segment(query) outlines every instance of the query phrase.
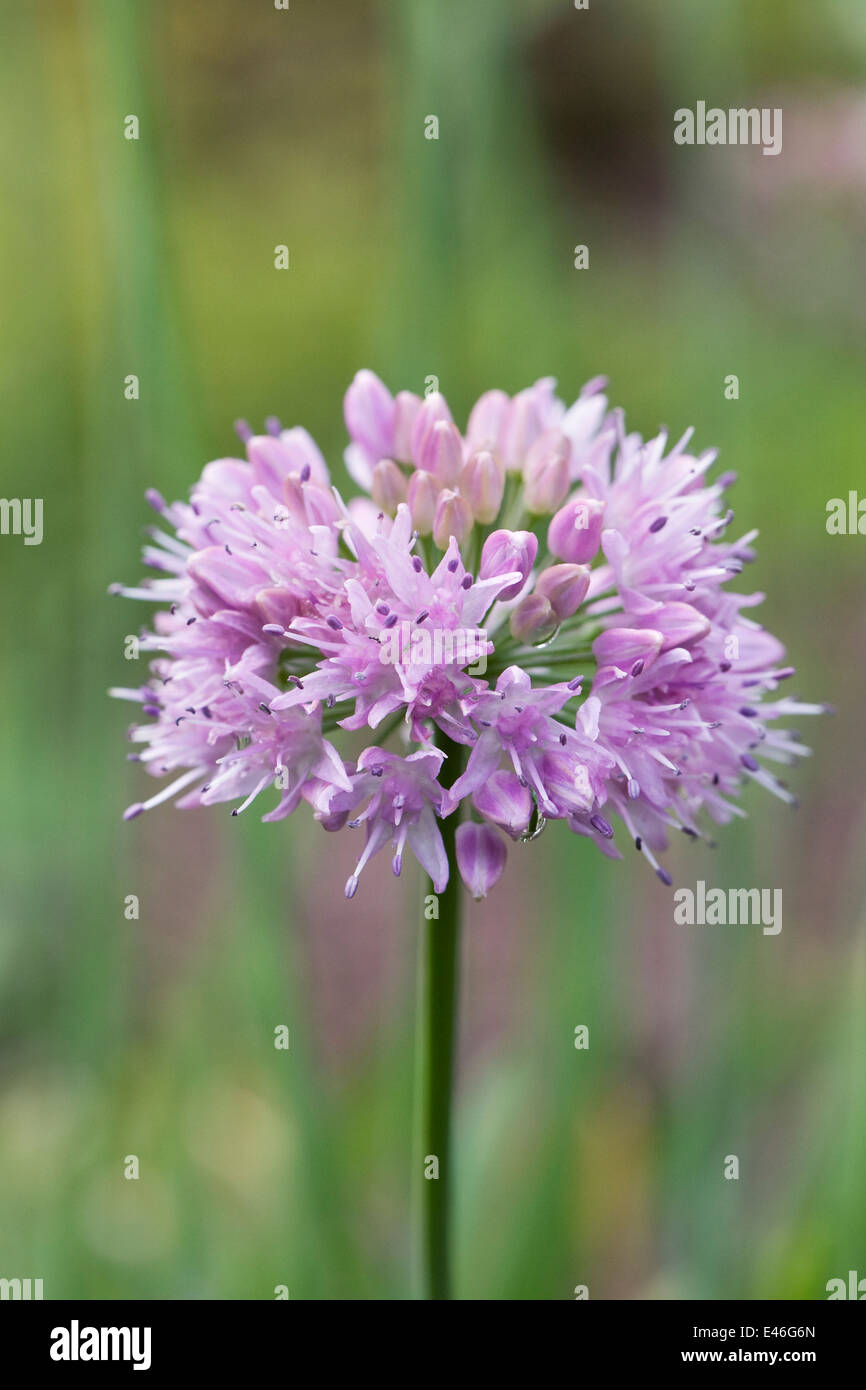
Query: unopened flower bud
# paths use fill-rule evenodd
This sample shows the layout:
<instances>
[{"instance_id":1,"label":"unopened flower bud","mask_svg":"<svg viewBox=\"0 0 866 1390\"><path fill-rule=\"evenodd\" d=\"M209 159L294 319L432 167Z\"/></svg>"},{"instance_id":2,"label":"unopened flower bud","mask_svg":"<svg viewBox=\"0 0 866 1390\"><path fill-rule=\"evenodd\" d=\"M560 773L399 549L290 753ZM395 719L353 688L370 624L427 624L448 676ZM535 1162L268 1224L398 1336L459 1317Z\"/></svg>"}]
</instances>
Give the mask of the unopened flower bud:
<instances>
[{"instance_id":1,"label":"unopened flower bud","mask_svg":"<svg viewBox=\"0 0 866 1390\"><path fill-rule=\"evenodd\" d=\"M499 825L513 839L518 839L527 829L533 813L533 798L527 786L523 785L515 772L501 770L492 774L473 794L473 803L480 814Z\"/></svg>"},{"instance_id":2,"label":"unopened flower bud","mask_svg":"<svg viewBox=\"0 0 866 1390\"><path fill-rule=\"evenodd\" d=\"M438 548L444 550L448 547L449 541L452 535L459 546L473 525L472 513L468 503L458 492L452 489L444 489L439 495L436 505L433 526L433 538Z\"/></svg>"},{"instance_id":3,"label":"unopened flower bud","mask_svg":"<svg viewBox=\"0 0 866 1390\"><path fill-rule=\"evenodd\" d=\"M409 478L407 499L411 514L414 528L422 537L432 533L436 504L441 489L437 480L428 471L416 470Z\"/></svg>"},{"instance_id":4,"label":"unopened flower bud","mask_svg":"<svg viewBox=\"0 0 866 1390\"><path fill-rule=\"evenodd\" d=\"M582 564L588 563L595 557L600 545L606 503L602 501L587 497L577 496L568 502L554 514L548 529L548 547L553 555L568 562Z\"/></svg>"},{"instance_id":5,"label":"unopened flower bud","mask_svg":"<svg viewBox=\"0 0 866 1390\"><path fill-rule=\"evenodd\" d=\"M510 405L510 399L502 390L492 390L483 394L477 401L470 414L466 434L467 441L472 449L491 448L498 446L502 430Z\"/></svg>"},{"instance_id":6,"label":"unopened flower bud","mask_svg":"<svg viewBox=\"0 0 866 1390\"><path fill-rule=\"evenodd\" d=\"M548 599L557 617L561 621L574 615L580 607L586 595L590 583L591 573L587 566L575 564L561 564L549 567L541 572L536 583L534 592L542 595Z\"/></svg>"},{"instance_id":7,"label":"unopened flower bud","mask_svg":"<svg viewBox=\"0 0 866 1390\"><path fill-rule=\"evenodd\" d=\"M505 844L492 826L473 822L463 822L456 831L455 843L457 863L462 880L477 901L485 896L502 875L508 853Z\"/></svg>"},{"instance_id":8,"label":"unopened flower bud","mask_svg":"<svg viewBox=\"0 0 866 1390\"><path fill-rule=\"evenodd\" d=\"M426 432L423 442L414 455L416 466L433 474L441 486L450 487L457 483L463 464L463 449L461 437L456 427L449 421L439 420Z\"/></svg>"},{"instance_id":9,"label":"unopened flower bud","mask_svg":"<svg viewBox=\"0 0 866 1390\"><path fill-rule=\"evenodd\" d=\"M438 392L433 392L424 399L416 414L411 433L411 456L417 467L425 467L421 460L422 454L427 446L427 439L434 426L441 421L453 424L451 413L444 396Z\"/></svg>"},{"instance_id":10,"label":"unopened flower bud","mask_svg":"<svg viewBox=\"0 0 866 1390\"><path fill-rule=\"evenodd\" d=\"M536 644L549 638L559 625L559 621L549 600L543 594L533 593L523 598L511 613L509 623L512 636L517 640L528 645Z\"/></svg>"},{"instance_id":11,"label":"unopened flower bud","mask_svg":"<svg viewBox=\"0 0 866 1390\"><path fill-rule=\"evenodd\" d=\"M501 439L501 452L506 470L510 472L520 472L530 448L540 433L542 425L534 390L530 388L521 392L511 400L502 428Z\"/></svg>"},{"instance_id":12,"label":"unopened flower bud","mask_svg":"<svg viewBox=\"0 0 866 1390\"><path fill-rule=\"evenodd\" d=\"M550 430L541 435L530 448L523 468L524 492L527 507L531 513L540 515L554 512L567 496L570 484L569 471L570 444L566 436L557 430Z\"/></svg>"},{"instance_id":13,"label":"unopened flower bud","mask_svg":"<svg viewBox=\"0 0 866 1390\"><path fill-rule=\"evenodd\" d=\"M391 394L377 376L369 370L362 370L357 373L346 394L344 401L344 414L349 435L372 457L379 458L389 456L393 448L394 401Z\"/></svg>"},{"instance_id":14,"label":"unopened flower bud","mask_svg":"<svg viewBox=\"0 0 866 1390\"><path fill-rule=\"evenodd\" d=\"M394 400L393 445L394 456L399 462L408 463L412 461L412 431L422 404L420 397L410 391L400 391Z\"/></svg>"},{"instance_id":15,"label":"unopened flower bud","mask_svg":"<svg viewBox=\"0 0 866 1390\"><path fill-rule=\"evenodd\" d=\"M373 500L380 509L390 516L394 515L399 504L407 499L407 480L396 463L390 459L381 459L373 468L371 492Z\"/></svg>"},{"instance_id":16,"label":"unopened flower bud","mask_svg":"<svg viewBox=\"0 0 866 1390\"><path fill-rule=\"evenodd\" d=\"M490 579L513 571L520 572L521 579L510 585L498 595L500 600L507 600L516 597L520 593L535 561L538 545L537 539L533 533L524 531L511 531L503 529L492 532L485 542L482 551L480 570L480 579Z\"/></svg>"},{"instance_id":17,"label":"unopened flower bud","mask_svg":"<svg viewBox=\"0 0 866 1390\"><path fill-rule=\"evenodd\" d=\"M489 450L483 449L472 454L463 467L460 477L460 490L469 502L475 519L485 525L492 523L498 515L504 494L505 472L503 464L497 455Z\"/></svg>"}]
</instances>

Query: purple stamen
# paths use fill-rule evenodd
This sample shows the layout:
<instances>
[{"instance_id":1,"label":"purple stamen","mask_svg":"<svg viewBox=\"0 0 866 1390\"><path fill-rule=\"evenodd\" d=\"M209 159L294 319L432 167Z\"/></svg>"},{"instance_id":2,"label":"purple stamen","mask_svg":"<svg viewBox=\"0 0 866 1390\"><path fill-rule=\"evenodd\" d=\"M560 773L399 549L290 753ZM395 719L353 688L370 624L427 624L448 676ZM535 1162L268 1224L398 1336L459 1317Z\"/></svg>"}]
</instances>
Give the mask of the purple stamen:
<instances>
[{"instance_id":1,"label":"purple stamen","mask_svg":"<svg viewBox=\"0 0 866 1390\"><path fill-rule=\"evenodd\" d=\"M605 838L613 838L614 832L612 827L604 817L596 812L590 819L590 825L600 834Z\"/></svg>"}]
</instances>

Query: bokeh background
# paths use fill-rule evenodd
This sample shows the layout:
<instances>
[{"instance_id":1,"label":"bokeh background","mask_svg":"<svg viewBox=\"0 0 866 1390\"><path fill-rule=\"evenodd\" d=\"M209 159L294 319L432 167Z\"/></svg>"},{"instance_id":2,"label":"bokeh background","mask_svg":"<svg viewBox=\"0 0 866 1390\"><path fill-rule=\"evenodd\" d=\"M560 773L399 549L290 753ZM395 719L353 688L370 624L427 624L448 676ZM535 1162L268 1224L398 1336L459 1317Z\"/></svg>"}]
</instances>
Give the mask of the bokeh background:
<instances>
[{"instance_id":1,"label":"bokeh background","mask_svg":"<svg viewBox=\"0 0 866 1390\"><path fill-rule=\"evenodd\" d=\"M824 1298L827 1279L866 1268L866 1164L863 655L865 538L827 536L826 500L864 487L866 12L859 0L646 1L490 0L294 0L286 13L265 0L4 0L0 9L0 256L3 495L45 499L43 545L2 536L0 1276L43 1278L46 1298L247 1298L396 1299L409 1298L414 976L420 885L374 864L350 909L341 894L355 844L298 818L280 825L166 808L124 826L120 810L141 795L143 774L125 761L128 709L105 698L108 685L135 683L122 650L145 610L105 595L110 581L137 579L146 486L182 497L206 460L234 451L234 417L308 425L342 478L342 393L360 365L415 391L434 373L461 419L479 392L555 374L566 398L601 371L636 429L697 427L697 446L720 445L740 523L760 526L759 563L742 578L768 594L762 619L788 643L803 697L833 701L838 713L803 730L816 753L796 771L799 813L751 789L748 821L723 833L717 850L683 842L672 854L675 883L783 888L784 929L675 927L670 896L635 856L613 866L558 827L510 855L507 878L487 903L470 909L465 934L458 1124L457 1295L474 1299L566 1299L584 1282L593 1298ZM673 110L696 103L784 107L784 152L674 146ZM590 1026L590 1051L574 1051L574 1026ZM276 244L290 246L291 270L273 269ZM573 269L575 244L590 246L590 269ZM123 399L126 374L140 376L140 400ZM740 1181L722 1177L727 1154L740 1156ZM125 895L140 896L140 920L125 920ZM272 1046L278 1024L291 1028L290 1051ZM141 139L122 138L129 113L140 117ZM426 115L439 116L439 141L423 138ZM740 400L723 396L728 373L740 377ZM128 1154L140 1159L139 1181L123 1178Z\"/></svg>"}]
</instances>

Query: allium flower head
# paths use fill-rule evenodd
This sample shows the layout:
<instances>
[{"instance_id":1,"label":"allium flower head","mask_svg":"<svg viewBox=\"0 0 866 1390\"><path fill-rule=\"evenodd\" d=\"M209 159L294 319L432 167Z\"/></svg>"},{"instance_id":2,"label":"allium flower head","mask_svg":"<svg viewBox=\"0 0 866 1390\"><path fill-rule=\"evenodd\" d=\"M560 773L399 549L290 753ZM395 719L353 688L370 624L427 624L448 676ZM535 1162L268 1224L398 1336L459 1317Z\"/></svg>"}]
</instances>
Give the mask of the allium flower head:
<instances>
[{"instance_id":1,"label":"allium flower head","mask_svg":"<svg viewBox=\"0 0 866 1390\"><path fill-rule=\"evenodd\" d=\"M732 475L708 481L715 454L690 454L688 433L670 449L664 432L648 442L626 432L621 412L609 410L598 378L566 409L548 378L510 398L499 390L480 397L461 435L443 395L391 394L373 373L362 371L345 395L346 467L360 493L346 502L332 485L325 460L307 431L270 421L263 436L238 426L246 456L209 463L187 501L168 504L153 490L147 498L161 519L143 556L157 577L113 591L160 605L142 646L153 654L149 682L113 693L141 704L144 720L129 732L146 772L169 781L125 813L128 820L170 798L183 808L232 801L235 816L266 795L266 821L283 819L305 802L326 831L350 827L364 840L345 893L353 897L366 862L387 845L397 875L408 845L441 892L450 872L439 826L444 816L461 816L456 865L473 895L483 896L502 874L508 841L531 841L548 820L560 820L609 856L620 857L618 823L666 884L671 877L657 862L672 829L700 836L703 823L745 814L735 798L750 779L789 803L794 797L769 769L808 751L779 720L823 708L774 694L790 674L781 644L747 615L762 597L730 592L726 586L752 558L753 531L729 540L734 518L724 499ZM448 775L447 750L465 749L460 776Z\"/></svg>"}]
</instances>

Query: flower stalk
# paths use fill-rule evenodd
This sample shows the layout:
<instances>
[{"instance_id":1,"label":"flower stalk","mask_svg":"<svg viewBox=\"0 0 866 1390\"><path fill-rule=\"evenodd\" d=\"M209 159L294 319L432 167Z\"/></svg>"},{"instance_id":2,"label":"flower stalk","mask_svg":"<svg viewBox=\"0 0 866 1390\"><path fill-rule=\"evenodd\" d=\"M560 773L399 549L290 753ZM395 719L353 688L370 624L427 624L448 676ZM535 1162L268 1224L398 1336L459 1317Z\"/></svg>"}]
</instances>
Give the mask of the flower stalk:
<instances>
[{"instance_id":1,"label":"flower stalk","mask_svg":"<svg viewBox=\"0 0 866 1390\"><path fill-rule=\"evenodd\" d=\"M442 823L442 833L450 869L447 887L437 895L429 878L425 885L425 910L418 959L416 1082L417 1126L417 1210L416 1214L417 1274L420 1297L427 1300L450 1300L453 1294L450 1238L453 1164L452 1135L453 1098L458 1027L461 888L456 859L456 835L460 818L456 812ZM436 744L447 755L448 780L453 783L465 767L465 749L440 734ZM427 914L426 906L435 897L438 916Z\"/></svg>"}]
</instances>

